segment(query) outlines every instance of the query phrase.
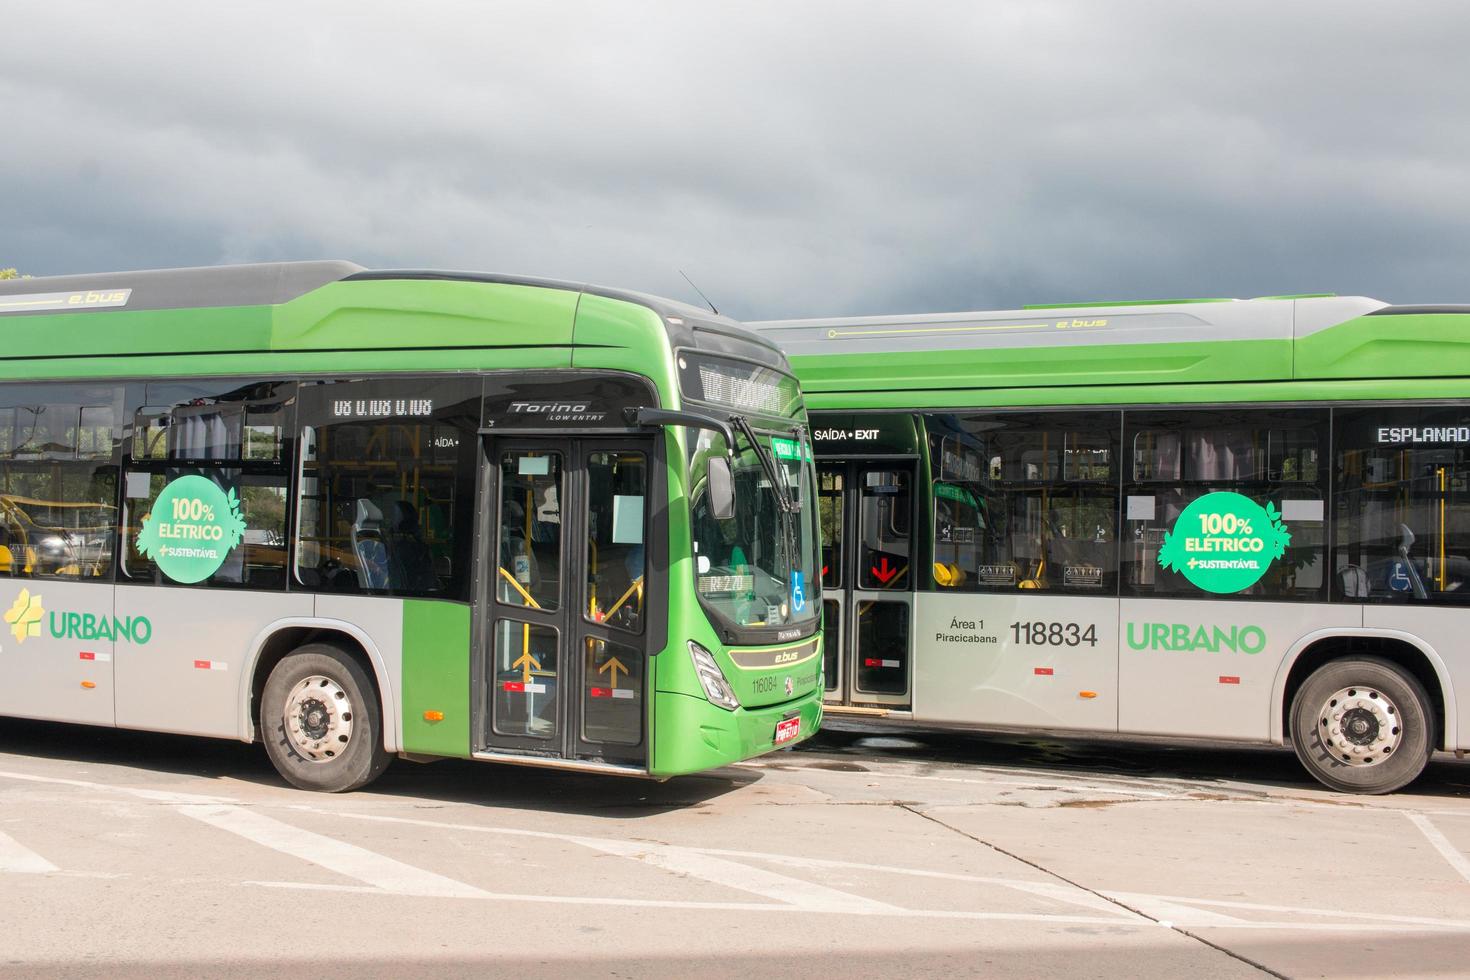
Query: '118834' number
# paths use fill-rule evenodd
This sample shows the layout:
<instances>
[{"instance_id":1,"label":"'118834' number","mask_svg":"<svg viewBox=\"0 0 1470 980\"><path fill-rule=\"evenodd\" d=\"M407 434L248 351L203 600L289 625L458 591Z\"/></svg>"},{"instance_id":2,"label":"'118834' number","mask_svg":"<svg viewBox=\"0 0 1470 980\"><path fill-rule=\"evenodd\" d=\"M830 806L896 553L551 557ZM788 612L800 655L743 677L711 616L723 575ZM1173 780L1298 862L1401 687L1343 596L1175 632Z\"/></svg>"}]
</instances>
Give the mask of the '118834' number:
<instances>
[{"instance_id":1,"label":"'118834' number","mask_svg":"<svg viewBox=\"0 0 1470 980\"><path fill-rule=\"evenodd\" d=\"M1097 646L1096 624L1083 625L1073 622L1059 622L1031 621L1012 623L1013 641L1018 644L1077 647L1082 644Z\"/></svg>"}]
</instances>

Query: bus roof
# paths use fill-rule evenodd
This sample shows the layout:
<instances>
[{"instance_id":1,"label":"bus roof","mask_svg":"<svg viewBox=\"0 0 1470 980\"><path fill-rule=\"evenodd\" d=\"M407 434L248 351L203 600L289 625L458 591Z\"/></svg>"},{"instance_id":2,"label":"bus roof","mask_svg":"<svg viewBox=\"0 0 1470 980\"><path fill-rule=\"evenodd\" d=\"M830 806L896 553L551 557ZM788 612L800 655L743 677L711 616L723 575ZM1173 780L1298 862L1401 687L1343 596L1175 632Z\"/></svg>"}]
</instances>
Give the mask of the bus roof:
<instances>
[{"instance_id":1,"label":"bus roof","mask_svg":"<svg viewBox=\"0 0 1470 980\"><path fill-rule=\"evenodd\" d=\"M0 363L107 358L169 357L195 353L236 355L283 352L310 354L366 350L564 349L635 345L640 329L620 330L607 302L652 310L665 332L664 348L692 347L728 353L786 370L784 359L775 344L730 319L690 305L642 293L562 280L437 270L369 270L347 261L310 261L116 272L0 281L0 324L7 328ZM12 370L11 375L55 375L48 371ZM600 314L599 330L581 328ZM657 333L642 342L658 344Z\"/></svg>"},{"instance_id":2,"label":"bus roof","mask_svg":"<svg viewBox=\"0 0 1470 980\"><path fill-rule=\"evenodd\" d=\"M977 312L828 318L748 323L781 346L809 394L1081 385L1096 386L1365 378L1470 376L1470 306L1395 306L1363 296L1309 296L1219 301L1172 301Z\"/></svg>"}]
</instances>

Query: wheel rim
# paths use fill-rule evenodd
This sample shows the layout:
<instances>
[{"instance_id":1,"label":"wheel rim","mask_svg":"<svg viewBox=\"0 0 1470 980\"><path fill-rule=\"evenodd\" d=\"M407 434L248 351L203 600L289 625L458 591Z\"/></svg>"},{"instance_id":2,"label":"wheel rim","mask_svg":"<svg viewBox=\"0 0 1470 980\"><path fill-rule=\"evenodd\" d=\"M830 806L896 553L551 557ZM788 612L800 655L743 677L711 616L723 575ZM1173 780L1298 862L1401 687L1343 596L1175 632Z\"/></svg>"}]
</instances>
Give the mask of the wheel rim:
<instances>
[{"instance_id":1,"label":"wheel rim","mask_svg":"<svg viewBox=\"0 0 1470 980\"><path fill-rule=\"evenodd\" d=\"M1325 699L1318 714L1320 735L1337 762L1354 767L1365 767L1379 764L1391 757L1399 748L1403 738L1403 727L1397 706L1379 690L1355 685L1341 689Z\"/></svg>"},{"instance_id":2,"label":"wheel rim","mask_svg":"<svg viewBox=\"0 0 1470 980\"><path fill-rule=\"evenodd\" d=\"M344 688L331 678L321 675L312 675L299 682L287 697L283 713L283 723L287 736L296 752L310 761L321 763L329 762L338 757L347 749L352 737L354 713L352 702Z\"/></svg>"}]
</instances>

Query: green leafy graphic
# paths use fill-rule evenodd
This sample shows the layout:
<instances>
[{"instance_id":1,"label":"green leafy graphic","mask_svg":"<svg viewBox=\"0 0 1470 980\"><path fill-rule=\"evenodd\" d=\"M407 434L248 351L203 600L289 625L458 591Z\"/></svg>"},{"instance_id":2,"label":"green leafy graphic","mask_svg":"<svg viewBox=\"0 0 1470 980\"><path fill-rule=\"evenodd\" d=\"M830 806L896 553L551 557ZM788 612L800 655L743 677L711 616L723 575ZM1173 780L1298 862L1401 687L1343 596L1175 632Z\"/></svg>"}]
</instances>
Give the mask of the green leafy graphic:
<instances>
[{"instance_id":1,"label":"green leafy graphic","mask_svg":"<svg viewBox=\"0 0 1470 980\"><path fill-rule=\"evenodd\" d=\"M219 569L228 554L243 541L246 528L237 491L232 487L226 493L205 477L190 475L173 480L160 492L137 537L137 549L155 562L163 573L174 580L188 583L202 581Z\"/></svg>"},{"instance_id":2,"label":"green leafy graphic","mask_svg":"<svg viewBox=\"0 0 1470 980\"><path fill-rule=\"evenodd\" d=\"M1244 495L1230 491L1217 491L1203 496L1190 503L1179 516L1171 530L1165 532L1157 558L1160 567L1180 573L1195 585L1207 591L1218 593L1237 592L1256 584L1274 562L1284 557L1292 536L1275 504L1269 502L1263 507Z\"/></svg>"}]
</instances>

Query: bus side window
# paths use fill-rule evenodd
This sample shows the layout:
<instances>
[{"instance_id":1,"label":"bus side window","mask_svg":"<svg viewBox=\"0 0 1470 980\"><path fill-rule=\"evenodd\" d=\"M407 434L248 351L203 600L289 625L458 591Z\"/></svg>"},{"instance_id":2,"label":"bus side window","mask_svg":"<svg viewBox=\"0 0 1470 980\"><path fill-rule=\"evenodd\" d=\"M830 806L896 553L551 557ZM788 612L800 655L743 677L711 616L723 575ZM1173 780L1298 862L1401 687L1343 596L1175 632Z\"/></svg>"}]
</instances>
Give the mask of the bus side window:
<instances>
[{"instance_id":1,"label":"bus side window","mask_svg":"<svg viewBox=\"0 0 1470 980\"><path fill-rule=\"evenodd\" d=\"M0 395L0 575L16 577L55 577L84 580L110 580L117 525L116 507L124 397L124 387L100 384L8 384Z\"/></svg>"},{"instance_id":2,"label":"bus side window","mask_svg":"<svg viewBox=\"0 0 1470 980\"><path fill-rule=\"evenodd\" d=\"M306 588L326 592L431 596L438 598L463 598L468 596L475 485L482 457L477 436L480 383L476 378L394 379L308 382L301 384L298 491L293 572L295 581Z\"/></svg>"},{"instance_id":3,"label":"bus side window","mask_svg":"<svg viewBox=\"0 0 1470 980\"><path fill-rule=\"evenodd\" d=\"M1124 575L1124 594L1138 596L1166 595L1223 598L1233 595L1319 601L1325 599L1326 434L1329 430L1327 409L1261 408L1176 408L1125 412L1125 441L1130 448L1128 472L1124 474L1122 570ZM1235 543L1219 537L1220 521L1251 528L1256 523L1280 523L1288 534L1280 554L1264 546L1264 528L1257 528L1251 543L1263 545L1259 558L1209 550L1189 553L1190 573L1181 567L1186 559L1173 554L1179 541L1200 549ZM1263 572L1246 583L1239 575L1211 575L1212 565L1229 572L1236 560L1263 564ZM1215 520L1216 531L1203 530L1208 520Z\"/></svg>"},{"instance_id":4,"label":"bus side window","mask_svg":"<svg viewBox=\"0 0 1470 980\"><path fill-rule=\"evenodd\" d=\"M200 499L200 511L225 525L236 513L245 526L238 540L201 580L204 585L270 590L286 588L288 542L286 538L290 443L286 435L294 421L296 382L235 380L149 382L135 409L124 467L122 575L133 583L173 584L199 582L192 574L198 566L177 560L161 550L151 552L144 543L144 528L163 492L181 478L202 477L217 487L219 495L206 509Z\"/></svg>"},{"instance_id":5,"label":"bus side window","mask_svg":"<svg viewBox=\"0 0 1470 980\"><path fill-rule=\"evenodd\" d=\"M1334 516L1336 523L1332 584L1334 598L1350 601L1470 604L1470 420L1470 410L1460 406L1384 407L1334 409Z\"/></svg>"},{"instance_id":6,"label":"bus side window","mask_svg":"<svg viewBox=\"0 0 1470 980\"><path fill-rule=\"evenodd\" d=\"M1117 459L1120 418L1119 413L1036 412L999 412L927 416L931 453L935 586L943 590L980 591L1042 590L1092 595L1116 592Z\"/></svg>"}]
</instances>

